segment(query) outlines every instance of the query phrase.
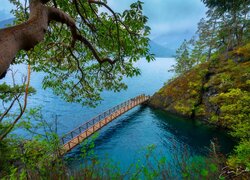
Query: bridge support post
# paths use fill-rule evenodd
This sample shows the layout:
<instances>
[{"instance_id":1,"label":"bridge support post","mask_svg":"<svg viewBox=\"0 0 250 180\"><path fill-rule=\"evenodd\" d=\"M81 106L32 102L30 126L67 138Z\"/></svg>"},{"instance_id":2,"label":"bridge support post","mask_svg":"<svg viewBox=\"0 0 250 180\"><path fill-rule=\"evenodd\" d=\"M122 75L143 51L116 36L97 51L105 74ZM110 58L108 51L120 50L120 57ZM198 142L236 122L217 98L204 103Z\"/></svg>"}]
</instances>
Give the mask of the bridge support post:
<instances>
[{"instance_id":1,"label":"bridge support post","mask_svg":"<svg viewBox=\"0 0 250 180\"><path fill-rule=\"evenodd\" d=\"M78 141L78 145L80 142L79 136L77 136L77 137Z\"/></svg>"}]
</instances>

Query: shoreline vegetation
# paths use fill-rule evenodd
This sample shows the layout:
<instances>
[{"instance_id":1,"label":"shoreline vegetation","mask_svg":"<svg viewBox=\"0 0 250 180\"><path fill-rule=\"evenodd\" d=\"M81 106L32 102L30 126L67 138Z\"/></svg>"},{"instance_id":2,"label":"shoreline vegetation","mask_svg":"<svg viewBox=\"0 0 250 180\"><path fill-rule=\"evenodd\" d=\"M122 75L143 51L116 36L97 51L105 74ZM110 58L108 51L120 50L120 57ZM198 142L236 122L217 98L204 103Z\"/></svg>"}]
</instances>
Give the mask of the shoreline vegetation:
<instances>
[{"instance_id":1,"label":"shoreline vegetation","mask_svg":"<svg viewBox=\"0 0 250 180\"><path fill-rule=\"evenodd\" d=\"M189 40L185 40L176 53L176 58L177 64L173 66L172 71L176 72L176 77L167 82L159 91L154 94L150 100L149 105L155 108L159 108L165 111L169 112L193 119L200 119L214 126L228 129L231 136L238 141L233 153L227 158L226 165L232 169L235 173L235 177L230 178L246 179L250 177L250 90L250 21L248 16L249 12L249 5L242 1L232 1L224 4L219 2L206 0L204 1L208 8L207 17L202 19L199 23L196 36Z\"/></svg>"},{"instance_id":2,"label":"shoreline vegetation","mask_svg":"<svg viewBox=\"0 0 250 180\"><path fill-rule=\"evenodd\" d=\"M94 151L94 139L84 142L81 154L83 161L80 169L74 172L67 167L67 158L59 156L61 147L57 131L57 116L51 124L45 120L40 108L26 109L27 97L37 91L29 86L30 73L23 77L21 86L15 83L15 72L12 72L13 85L0 84L0 95L4 111L0 111L0 179L157 179L214 179L250 179L250 21L249 17L250 1L244 0L221 1L217 0L202 0L208 8L207 16L200 21L196 35L191 40L185 40L176 53L176 63L171 71L175 72L176 76L150 98L149 106L187 117L191 120L196 119L203 119L211 125L229 129L229 134L238 141L233 153L226 157L221 153L216 140L212 141L207 156L194 156L184 148L180 150L173 145L174 150L169 159L163 156L159 158L154 156L155 145L148 146L145 151L145 158L140 162L132 164L126 172L122 172L117 165L107 160L101 163ZM0 31L8 35L8 45L18 51L22 49L31 51L10 52L11 56L6 56L6 66L1 70L0 78L4 78L11 63L27 63L37 71L43 71L48 74L43 81L44 88L52 88L55 94L70 102L77 102L83 105L94 106L101 100L100 94L104 90L120 91L127 88L122 80L124 76L131 77L139 75L141 70L133 67L133 62L137 62L143 55L149 63L155 58L149 51L149 40L150 28L146 26L147 18L143 14L141 1L134 3L122 14L116 13L104 2L92 0L82 4L77 1L68 5L67 1L31 0L31 14L34 18L37 11L43 12L47 17L38 19L38 25L41 19L47 28L36 29L40 36L32 36L32 42L28 42L20 31L19 46L15 47L14 40L8 30ZM16 0L11 0L18 9L13 11L17 23L27 28L26 21L34 27L34 21L30 21L25 5ZM11 132L16 129L21 129L30 134L30 139ZM100 5L106 8L111 14L96 14ZM67 25L59 28L53 20ZM14 103L21 111L20 115L13 108ZM74 18L83 22L76 26ZM115 59L103 58L111 55ZM126 61L123 57L131 57ZM93 63L93 56L97 61ZM19 117L13 122L14 117ZM29 32L35 32L28 28Z\"/></svg>"}]
</instances>

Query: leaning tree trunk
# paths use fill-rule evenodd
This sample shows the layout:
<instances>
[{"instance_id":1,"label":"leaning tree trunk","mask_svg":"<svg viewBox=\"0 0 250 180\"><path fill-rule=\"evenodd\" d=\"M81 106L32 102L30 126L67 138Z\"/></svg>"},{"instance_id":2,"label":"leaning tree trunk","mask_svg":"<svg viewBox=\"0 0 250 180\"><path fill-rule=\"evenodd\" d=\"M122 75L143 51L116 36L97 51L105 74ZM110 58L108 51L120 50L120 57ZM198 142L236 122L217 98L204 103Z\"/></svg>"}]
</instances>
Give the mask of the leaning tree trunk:
<instances>
[{"instance_id":1,"label":"leaning tree trunk","mask_svg":"<svg viewBox=\"0 0 250 180\"><path fill-rule=\"evenodd\" d=\"M59 9L45 6L45 4L50 0L30 0L30 15L28 21L16 26L10 27L0 30L0 79L4 77L9 67L19 50L28 50L32 49L36 45L43 40L48 28L50 21L54 20L55 21L67 24L71 29L72 35L76 34L76 28L74 20L65 13L60 10Z\"/></svg>"},{"instance_id":2,"label":"leaning tree trunk","mask_svg":"<svg viewBox=\"0 0 250 180\"><path fill-rule=\"evenodd\" d=\"M51 0L30 0L30 15L28 21L16 26L11 27L0 30L0 80L4 77L9 67L16 55L18 51L23 50L29 50L33 48L40 42L44 39L45 34L51 21L59 22L67 25L70 29L72 36L72 42L71 46L74 47L76 41L83 43L92 53L95 59L101 64L107 62L112 65L119 59L113 60L107 57L105 58L101 58L98 53L94 46L83 36L78 32L75 22L71 17L62 11L56 8L46 6L45 4ZM96 4L105 6L109 10L115 15L111 8L101 1L89 0L88 1L89 4ZM76 0L72 1L76 4Z\"/></svg>"}]
</instances>

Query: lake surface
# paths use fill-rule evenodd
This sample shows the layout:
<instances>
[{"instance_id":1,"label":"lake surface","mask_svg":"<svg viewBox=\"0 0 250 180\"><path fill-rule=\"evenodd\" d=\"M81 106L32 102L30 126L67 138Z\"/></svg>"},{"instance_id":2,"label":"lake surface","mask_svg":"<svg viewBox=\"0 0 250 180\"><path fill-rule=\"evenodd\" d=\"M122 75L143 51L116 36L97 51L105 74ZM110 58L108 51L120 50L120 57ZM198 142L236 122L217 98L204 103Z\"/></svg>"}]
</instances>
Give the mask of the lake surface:
<instances>
[{"instance_id":1,"label":"lake surface","mask_svg":"<svg viewBox=\"0 0 250 180\"><path fill-rule=\"evenodd\" d=\"M145 148L151 145L156 145L155 153L170 158L173 152L173 146L178 147L182 152L186 149L196 155L203 155L207 153L209 145L215 137L218 141L222 152L226 154L232 150L233 142L225 133L191 120L174 116L160 110L139 106L121 116L100 131L98 138L94 141L95 145L94 151L100 159L107 157L116 163L120 163L122 169L128 168L129 164L136 162L145 157ZM29 98L29 107L43 106L43 115L45 119L53 119L56 115L60 123L58 128L60 136L100 113L124 101L143 93L149 95L151 95L162 87L167 80L174 76L168 71L175 62L174 58L158 58L153 63L148 63L143 59L135 65L141 68L142 75L131 79L125 79L129 89L118 93L108 92L102 92L103 102L95 108L82 107L81 105L73 103L68 103L62 100L53 94L51 90L43 90L41 83L43 75L38 73L33 73L31 81L31 85L37 89L37 94ZM81 156L81 145L67 155L74 159L68 163L70 167L74 168L79 167L82 161Z\"/></svg>"}]
</instances>

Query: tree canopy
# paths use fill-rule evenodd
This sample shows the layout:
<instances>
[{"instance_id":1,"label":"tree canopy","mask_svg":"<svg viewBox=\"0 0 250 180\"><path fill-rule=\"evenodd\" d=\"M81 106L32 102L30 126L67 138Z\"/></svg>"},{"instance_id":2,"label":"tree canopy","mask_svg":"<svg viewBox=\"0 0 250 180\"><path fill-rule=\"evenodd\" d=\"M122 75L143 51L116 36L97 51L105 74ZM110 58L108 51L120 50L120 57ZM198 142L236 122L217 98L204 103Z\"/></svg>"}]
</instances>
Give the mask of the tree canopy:
<instances>
[{"instance_id":1,"label":"tree canopy","mask_svg":"<svg viewBox=\"0 0 250 180\"><path fill-rule=\"evenodd\" d=\"M2 46L0 52L1 60L0 64L1 76L3 76L10 63L26 63L30 65L33 71L42 71L46 74L43 80L43 88L52 88L55 94L59 95L69 102L78 102L84 105L95 105L95 102L101 99L100 92L104 90L110 90L119 91L127 86L121 81L125 77L131 77L140 74L140 70L134 67L133 63L139 60L143 55L148 61L153 60L153 55L149 53L149 46L148 48L150 28L146 25L147 21L147 17L143 15L142 8L143 3L140 0L130 5L130 9L117 13L109 7L105 0L101 1L87 0L82 1L78 0L31 0L22 4L19 0L10 0L17 8L11 11L15 16L15 26L0 30L0 39ZM19 37L13 40L14 36Z\"/></svg>"},{"instance_id":2,"label":"tree canopy","mask_svg":"<svg viewBox=\"0 0 250 180\"><path fill-rule=\"evenodd\" d=\"M2 108L0 110L0 141L2 141L11 131L26 111L27 101L27 97L35 91L29 84L31 76L31 70L38 72L42 72L44 77L42 82L43 88L51 88L55 94L61 97L68 102L76 102L84 105L95 106L101 99L100 93L104 90L108 90L119 91L127 88L126 84L122 81L124 77L132 77L140 74L140 70L134 66L134 62L138 61L141 57L145 57L149 61L154 59L153 55L149 53L149 40L150 28L146 25L147 21L147 17L143 15L142 7L143 3L140 0L132 4L129 9L117 14L107 3L107 1L83 0L30 0L23 3L18 0L9 0L17 7L11 11L15 17L14 26L8 27L0 30L0 79L4 78L7 72L12 75L12 85L4 83L0 84L0 93ZM27 77L23 76L22 84L18 85L15 81L15 72L8 70L11 64L28 64L28 73ZM20 110L20 114L13 114L11 110L16 108Z\"/></svg>"},{"instance_id":3,"label":"tree canopy","mask_svg":"<svg viewBox=\"0 0 250 180\"><path fill-rule=\"evenodd\" d=\"M244 7L246 7L250 5L250 2L247 0L202 0L208 8L214 8L219 9L222 13L232 11L236 11L242 9Z\"/></svg>"},{"instance_id":4,"label":"tree canopy","mask_svg":"<svg viewBox=\"0 0 250 180\"><path fill-rule=\"evenodd\" d=\"M180 87L188 99L182 98L174 101L179 103L175 107L179 112L193 115L193 111L197 114L204 113L203 116L208 116L209 122L229 129L231 135L239 140L238 145L235 146L235 153L230 156L227 160L227 164L237 176L241 175L244 179L244 173L249 172L250 164L249 165L250 154L249 127L250 129L249 116L249 102L250 95L249 88L250 70L249 72L250 50L250 18L249 14L250 8L250 0L203 0L208 9L206 18L201 19L198 25L198 29L196 35L189 41L185 40L176 52L176 65L173 66L173 70L176 74L181 76L169 84L169 87L159 92L173 95L165 99L176 99L173 92L173 86L179 87L177 93L180 98ZM214 105L214 110L206 112L203 108L211 109ZM190 95L185 94L191 91ZM171 89L170 93L167 89ZM206 98L210 99L206 102ZM167 106L162 109L167 109ZM239 168L241 172L238 173Z\"/></svg>"},{"instance_id":5,"label":"tree canopy","mask_svg":"<svg viewBox=\"0 0 250 180\"><path fill-rule=\"evenodd\" d=\"M173 66L173 70L178 74L182 74L186 72L198 64L211 60L213 55L221 53L227 56L234 50L240 47L249 43L250 35L250 21L249 17L250 5L250 1L244 0L233 0L229 1L219 0L202 0L208 8L205 18L202 18L198 24L198 29L195 35L191 40L187 41L185 40L180 47L176 52L176 56L177 64Z\"/></svg>"}]
</instances>

